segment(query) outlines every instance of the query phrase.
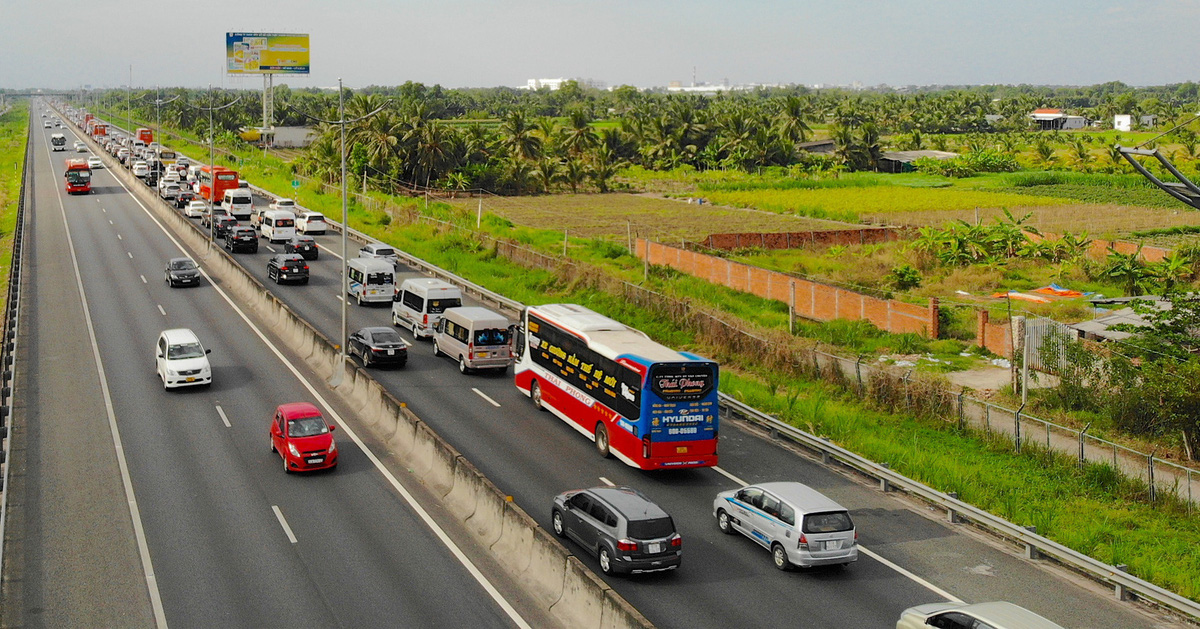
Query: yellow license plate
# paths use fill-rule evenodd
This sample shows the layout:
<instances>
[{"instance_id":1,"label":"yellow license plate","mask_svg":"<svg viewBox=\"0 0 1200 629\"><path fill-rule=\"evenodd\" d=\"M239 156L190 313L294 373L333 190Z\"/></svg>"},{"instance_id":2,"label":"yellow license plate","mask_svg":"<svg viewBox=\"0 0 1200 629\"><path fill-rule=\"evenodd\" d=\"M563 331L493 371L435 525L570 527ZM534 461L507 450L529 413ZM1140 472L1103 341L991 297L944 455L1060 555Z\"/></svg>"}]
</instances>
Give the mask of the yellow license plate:
<instances>
[{"instance_id":1,"label":"yellow license plate","mask_svg":"<svg viewBox=\"0 0 1200 629\"><path fill-rule=\"evenodd\" d=\"M186 382L194 382L196 378L192 377L187 377L186 380Z\"/></svg>"},{"instance_id":2,"label":"yellow license plate","mask_svg":"<svg viewBox=\"0 0 1200 629\"><path fill-rule=\"evenodd\" d=\"M676 447L676 453L679 454L685 454L689 451L687 447Z\"/></svg>"}]
</instances>

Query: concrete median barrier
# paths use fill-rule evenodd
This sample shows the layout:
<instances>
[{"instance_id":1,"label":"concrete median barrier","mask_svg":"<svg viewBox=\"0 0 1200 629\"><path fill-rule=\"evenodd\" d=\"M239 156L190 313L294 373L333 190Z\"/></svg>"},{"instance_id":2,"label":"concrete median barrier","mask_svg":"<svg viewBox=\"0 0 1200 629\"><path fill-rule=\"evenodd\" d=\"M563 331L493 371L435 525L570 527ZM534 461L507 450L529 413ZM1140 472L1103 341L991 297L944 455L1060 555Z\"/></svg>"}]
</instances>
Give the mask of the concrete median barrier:
<instances>
[{"instance_id":1,"label":"concrete median barrier","mask_svg":"<svg viewBox=\"0 0 1200 629\"><path fill-rule=\"evenodd\" d=\"M329 378L336 369L343 369L343 382L334 390L356 413L347 420L358 422L385 440L391 457L409 468L441 497L448 509L540 606L567 627L599 627L617 629L653 626L641 614L591 572L557 540L437 434L372 377L370 373L351 362L339 363L338 346L290 309L221 248L208 249L208 232L162 202L155 193L121 167L110 169L162 222L171 227L180 240L200 255L198 261L213 280L242 305L243 310L265 324L323 378Z\"/></svg>"}]
</instances>

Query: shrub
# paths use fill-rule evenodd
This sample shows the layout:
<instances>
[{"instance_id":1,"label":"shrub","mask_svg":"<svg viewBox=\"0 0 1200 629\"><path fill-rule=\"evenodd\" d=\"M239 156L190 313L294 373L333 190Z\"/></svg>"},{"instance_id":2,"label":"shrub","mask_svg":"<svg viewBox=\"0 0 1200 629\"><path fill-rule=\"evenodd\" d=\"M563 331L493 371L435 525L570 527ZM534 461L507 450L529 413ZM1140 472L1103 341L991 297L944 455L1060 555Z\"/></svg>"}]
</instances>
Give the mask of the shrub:
<instances>
[{"instance_id":1,"label":"shrub","mask_svg":"<svg viewBox=\"0 0 1200 629\"><path fill-rule=\"evenodd\" d=\"M905 290L918 287L920 286L922 279L920 272L915 268L907 263L903 265L892 268L889 274L889 281L894 285L897 290Z\"/></svg>"}]
</instances>

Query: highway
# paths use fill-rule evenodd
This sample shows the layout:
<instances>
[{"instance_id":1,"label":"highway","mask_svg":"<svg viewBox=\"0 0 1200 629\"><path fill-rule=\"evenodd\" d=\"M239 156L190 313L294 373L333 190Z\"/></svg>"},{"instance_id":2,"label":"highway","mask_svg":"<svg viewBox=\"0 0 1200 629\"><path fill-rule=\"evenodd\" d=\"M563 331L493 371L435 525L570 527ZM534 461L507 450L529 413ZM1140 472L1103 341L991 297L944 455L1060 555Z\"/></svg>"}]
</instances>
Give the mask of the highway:
<instances>
[{"instance_id":1,"label":"highway","mask_svg":"<svg viewBox=\"0 0 1200 629\"><path fill-rule=\"evenodd\" d=\"M347 412L302 371L296 372L210 283L192 289L168 288L162 279L165 260L183 255L175 241L106 170L95 171L93 195L67 196L61 187L62 160L75 154L49 152L48 134L39 123L34 131L36 184L30 264L39 272L38 292L81 292L87 298L83 324L92 328L102 371L95 370L90 343L66 348L77 360L49 360L39 351L23 357L31 374L66 373L85 383L99 376L103 404L75 404L72 413L39 419L96 433L119 427L120 455L114 450L114 437L84 457L107 463L123 455L130 493L113 491L111 478L106 495L73 495L79 502L64 509L39 489L40 479L61 472L32 459L26 473L25 530L13 535L29 541L13 561L24 576L18 605L28 626L104 625L94 617L84 622L56 601L71 550L98 542L96 562L103 564L105 543L114 547L114 565L136 568L142 588L128 586L128 573L109 575L122 594L112 605L150 605L113 620L118 624L149 622L181 626L460 626L505 627L546 622L492 566L464 566L479 549L449 549L398 489L398 479L378 468L344 431L336 431L341 459L336 471L311 475L285 474L279 456L270 452L266 427L276 404L293 401L314 401L332 420ZM160 330L190 326L212 352L214 383L211 388L165 392L153 368L153 345ZM66 527L70 540L42 535L34 523L78 517L101 530ZM86 517L93 507L125 521L114 529L138 538L140 550L118 544L120 535L104 535L105 523ZM54 453L69 444L43 441L51 432L31 430L25 451ZM27 318L48 353L54 354L54 329L36 329L54 318ZM136 500L137 517L112 505L127 496ZM76 467L82 483L97 466L84 463ZM37 390L48 397L64 397L71 392ZM103 593L106 584L100 579L92 588Z\"/></svg>"},{"instance_id":2,"label":"highway","mask_svg":"<svg viewBox=\"0 0 1200 629\"><path fill-rule=\"evenodd\" d=\"M191 619L217 608L222 625L283 624L286 613L311 625L377 624L362 616L387 607L394 624L415 626L502 625L510 622L476 583L468 580L359 453L341 440L343 461L337 472L313 477L286 477L266 445L266 419L276 402L313 399L210 286L170 290L161 283L161 263L177 253L159 226L102 170L97 195L63 199L81 268L104 363L123 366L109 372L111 389L168 619ZM429 341L414 341L406 368L372 370L374 376L548 529L550 499L563 490L609 483L639 488L672 514L684 539L683 566L673 573L604 579L654 623L663 627L771 626L781 623L810 627L891 627L907 606L955 598L971 602L1008 599L1069 627L1167 627L1097 588L1020 557L1017 550L942 522L919 505L880 492L729 421L721 428L721 468L648 473L597 457L591 443L549 413L540 413L513 385L511 375L461 375L448 357L434 358ZM744 537L721 535L710 510L714 494L743 482L798 479L851 508L865 553L850 567L778 572L765 551ZM332 234L316 237L323 250L307 286L277 286L264 279L270 248L233 256L288 305L331 339L339 330L339 239ZM211 390L164 395L150 368L151 345L159 330L178 325L192 326L212 350L217 382ZM389 323L388 308L350 306L349 329ZM448 589L458 591L455 608L442 616L420 603ZM303 544L290 544L269 507L279 506ZM39 197L37 220L54 219L55 201ZM282 586L279 601L267 594L266 584ZM226 428L215 408L219 403L233 426ZM397 281L418 273L402 268ZM581 557L597 573L595 558ZM40 172L49 166L40 150Z\"/></svg>"}]
</instances>

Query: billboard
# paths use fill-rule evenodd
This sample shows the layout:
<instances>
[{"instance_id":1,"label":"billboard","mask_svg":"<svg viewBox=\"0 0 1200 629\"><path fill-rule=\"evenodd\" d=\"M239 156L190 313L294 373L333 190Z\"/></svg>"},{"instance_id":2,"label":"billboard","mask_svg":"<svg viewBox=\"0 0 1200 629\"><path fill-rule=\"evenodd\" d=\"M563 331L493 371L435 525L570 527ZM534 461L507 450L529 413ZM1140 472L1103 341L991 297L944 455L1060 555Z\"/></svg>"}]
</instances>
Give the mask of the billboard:
<instances>
[{"instance_id":1,"label":"billboard","mask_svg":"<svg viewBox=\"0 0 1200 629\"><path fill-rule=\"evenodd\" d=\"M226 56L227 74L309 74L310 70L309 34L257 33L234 33L226 33Z\"/></svg>"}]
</instances>

